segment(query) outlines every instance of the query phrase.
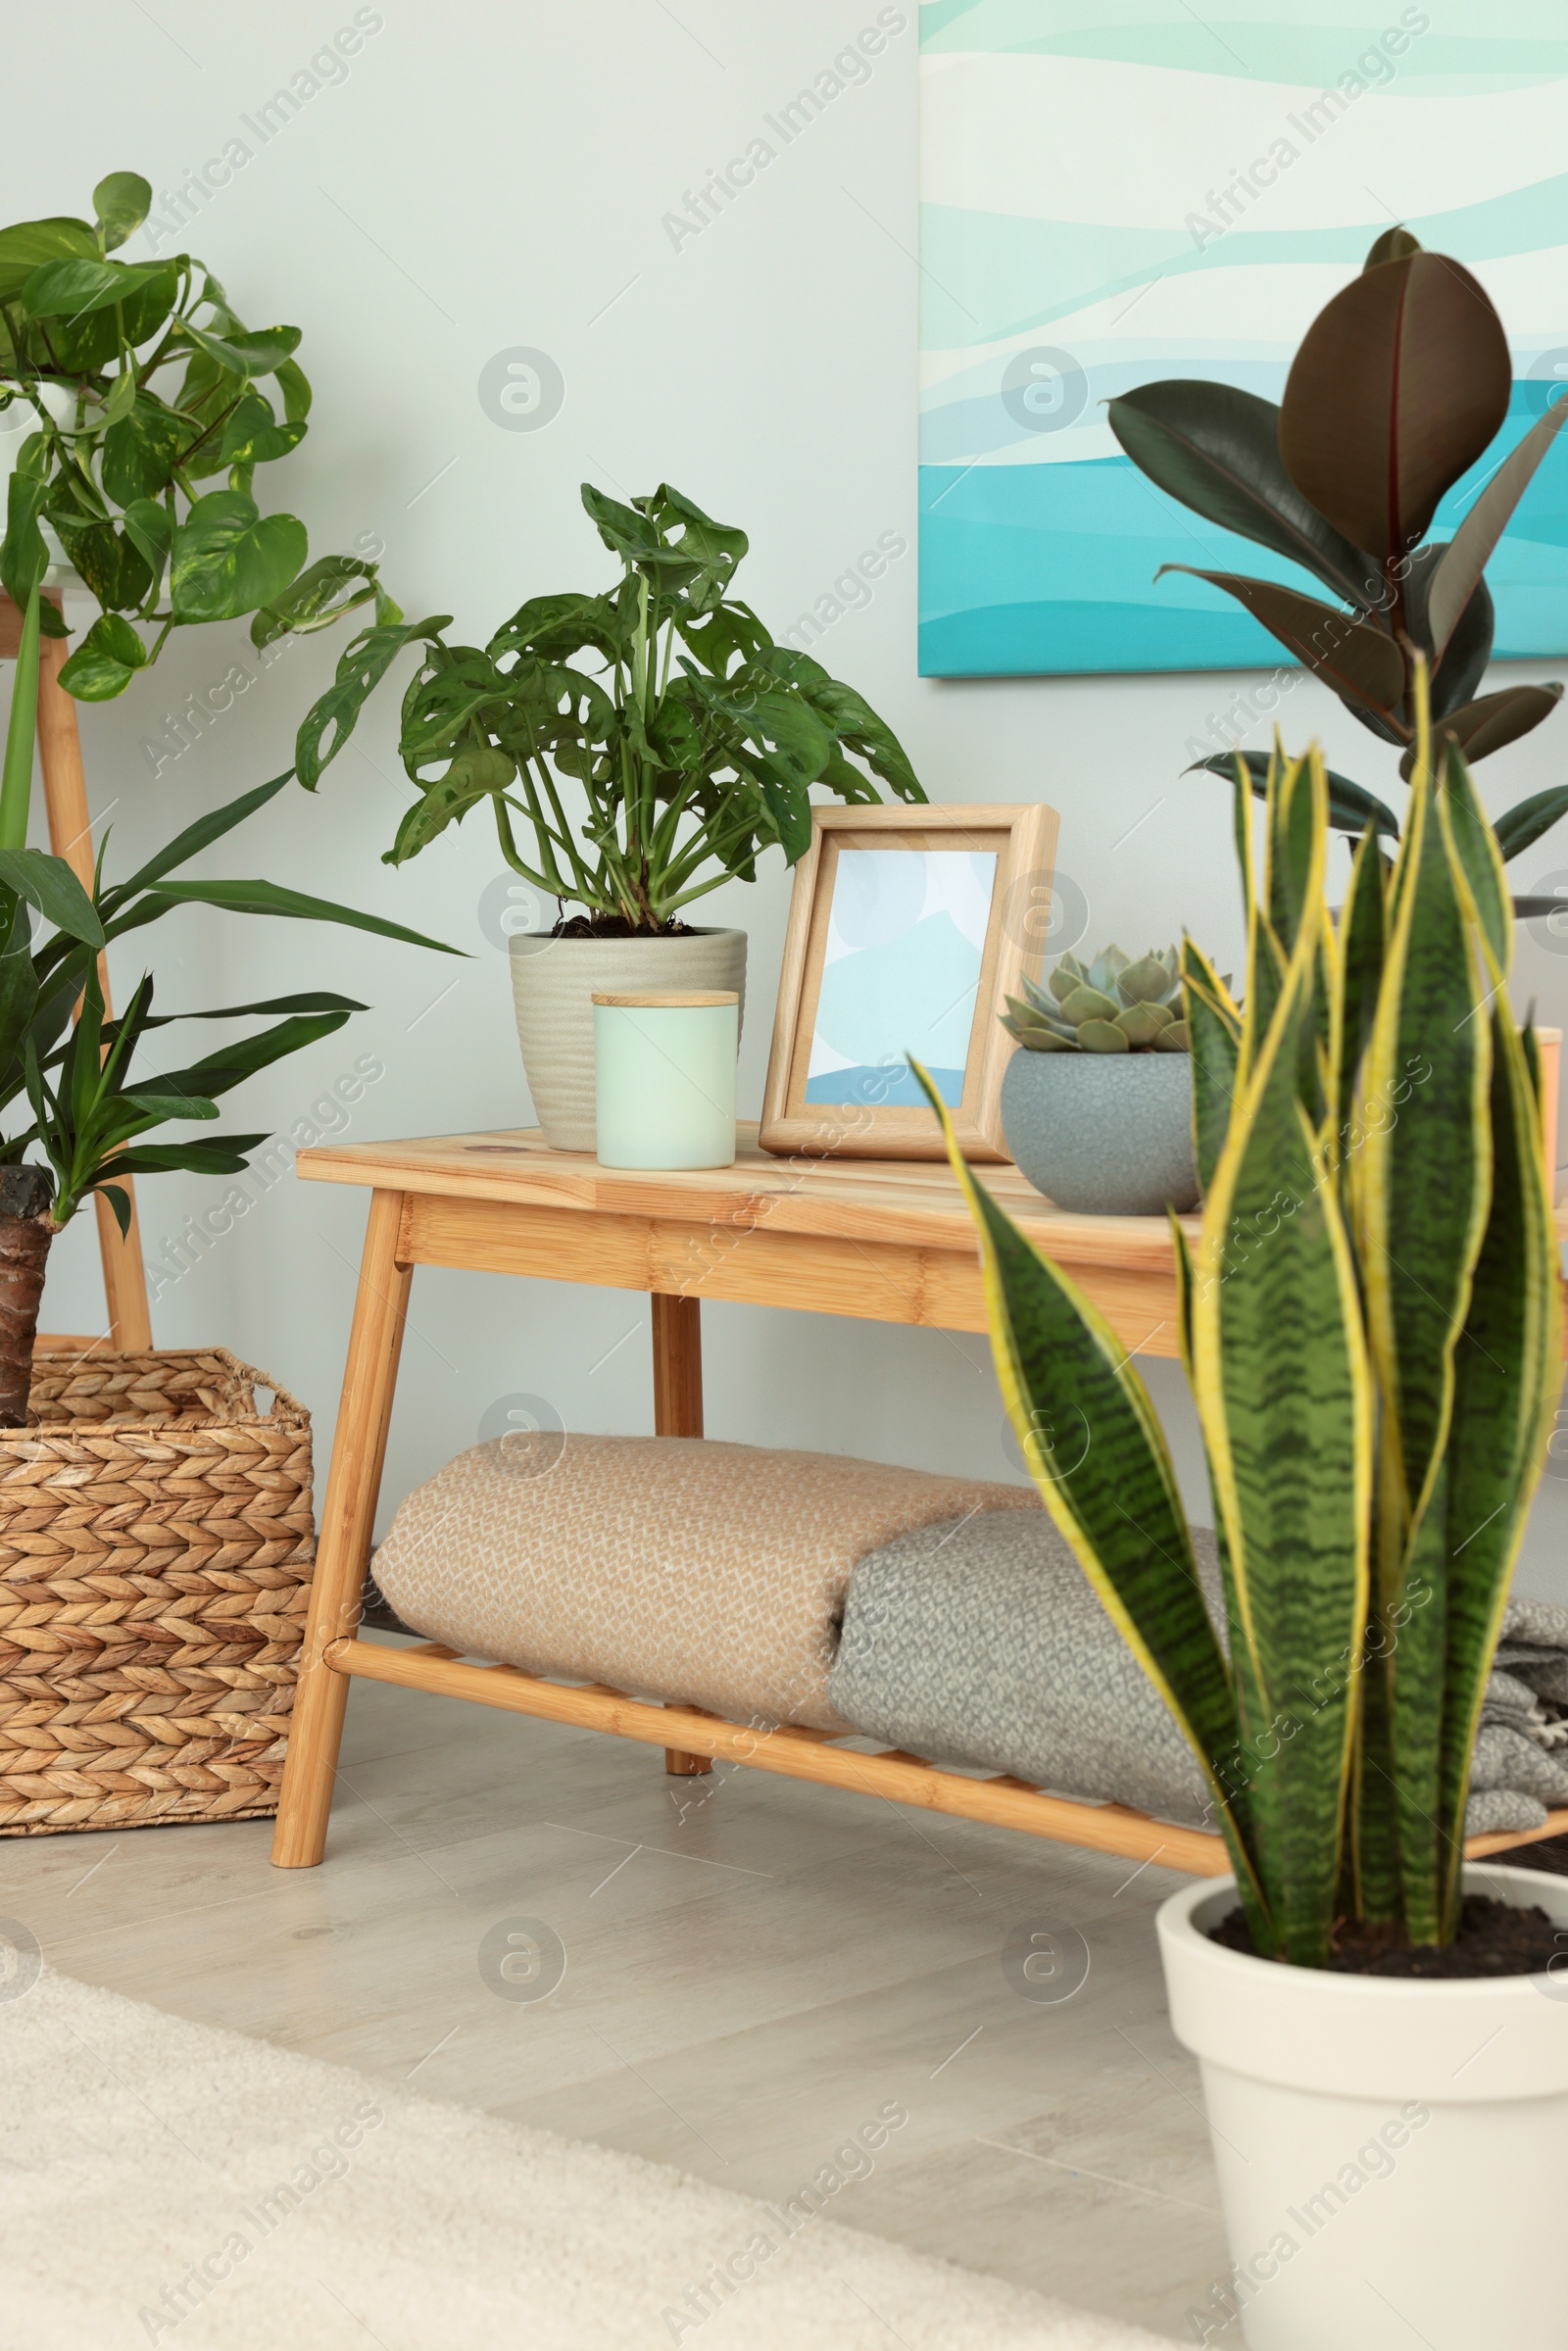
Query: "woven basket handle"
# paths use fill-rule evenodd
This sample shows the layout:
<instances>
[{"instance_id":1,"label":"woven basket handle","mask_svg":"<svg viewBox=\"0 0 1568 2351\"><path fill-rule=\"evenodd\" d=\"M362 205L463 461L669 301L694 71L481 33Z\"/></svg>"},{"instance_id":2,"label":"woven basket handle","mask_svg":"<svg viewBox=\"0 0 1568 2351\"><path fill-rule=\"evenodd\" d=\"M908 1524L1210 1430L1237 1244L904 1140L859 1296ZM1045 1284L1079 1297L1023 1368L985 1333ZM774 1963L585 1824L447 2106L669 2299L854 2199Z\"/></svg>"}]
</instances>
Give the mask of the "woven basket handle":
<instances>
[{"instance_id":1,"label":"woven basket handle","mask_svg":"<svg viewBox=\"0 0 1568 2351\"><path fill-rule=\"evenodd\" d=\"M306 1409L293 1395L263 1368L247 1363L242 1366L253 1383L272 1391L272 1403L266 1417L270 1420L281 1420L292 1415L302 1422L309 1422L309 1415Z\"/></svg>"}]
</instances>

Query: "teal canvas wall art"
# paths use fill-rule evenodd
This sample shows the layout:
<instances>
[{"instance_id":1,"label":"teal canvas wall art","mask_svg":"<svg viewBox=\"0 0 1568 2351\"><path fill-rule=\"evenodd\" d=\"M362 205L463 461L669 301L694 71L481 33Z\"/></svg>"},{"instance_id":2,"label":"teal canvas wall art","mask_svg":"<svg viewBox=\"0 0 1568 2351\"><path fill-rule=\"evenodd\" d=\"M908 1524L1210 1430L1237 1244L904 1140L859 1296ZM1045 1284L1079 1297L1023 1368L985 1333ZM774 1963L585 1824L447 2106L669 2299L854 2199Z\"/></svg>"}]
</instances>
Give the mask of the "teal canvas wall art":
<instances>
[{"instance_id":1,"label":"teal canvas wall art","mask_svg":"<svg viewBox=\"0 0 1568 2351\"><path fill-rule=\"evenodd\" d=\"M1568 171L1563 170L1568 14L1561 0L1429 0L1422 7L1327 0L1222 0L1199 14L1179 0L927 0L921 11L921 283L920 670L932 676L1288 667L1274 639L1219 591L1189 577L1153 578L1161 563L1180 563L1312 585L1294 565L1182 509L1140 474L1110 435L1103 403L1138 384L1174 375L1217 378L1277 402L1301 332L1395 220L1472 269L1498 308L1511 342L1514 381L1509 419L1487 455L1442 503L1433 535L1448 536L1485 479L1568 381ZM1533 480L1490 565L1499 660L1568 654L1568 434Z\"/></svg>"}]
</instances>

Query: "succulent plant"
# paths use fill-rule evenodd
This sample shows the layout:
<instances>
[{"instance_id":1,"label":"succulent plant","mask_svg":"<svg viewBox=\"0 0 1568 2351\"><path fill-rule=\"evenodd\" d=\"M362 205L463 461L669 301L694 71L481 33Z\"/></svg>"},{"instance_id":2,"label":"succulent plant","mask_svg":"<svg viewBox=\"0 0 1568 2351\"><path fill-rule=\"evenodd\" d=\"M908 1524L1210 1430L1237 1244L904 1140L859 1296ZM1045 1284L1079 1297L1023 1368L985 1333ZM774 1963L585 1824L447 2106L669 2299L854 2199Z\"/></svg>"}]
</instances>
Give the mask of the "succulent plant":
<instances>
[{"instance_id":1,"label":"succulent plant","mask_svg":"<svg viewBox=\"0 0 1568 2351\"><path fill-rule=\"evenodd\" d=\"M1028 1051L1103 1053L1190 1051L1189 1027L1182 1011L1179 950L1150 951L1135 960L1113 944L1087 965L1069 952L1061 955L1043 988L1025 977L1023 1000L1009 996L1002 1023Z\"/></svg>"}]
</instances>

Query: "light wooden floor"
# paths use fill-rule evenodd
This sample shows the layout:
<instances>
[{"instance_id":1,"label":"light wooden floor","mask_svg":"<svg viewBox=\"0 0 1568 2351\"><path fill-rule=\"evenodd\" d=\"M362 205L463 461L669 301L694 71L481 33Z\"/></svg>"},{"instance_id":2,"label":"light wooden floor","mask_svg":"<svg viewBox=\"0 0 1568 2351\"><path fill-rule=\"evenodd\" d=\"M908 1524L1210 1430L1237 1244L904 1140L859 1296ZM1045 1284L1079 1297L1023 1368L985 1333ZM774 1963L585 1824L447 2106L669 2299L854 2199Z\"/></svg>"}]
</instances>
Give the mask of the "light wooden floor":
<instances>
[{"instance_id":1,"label":"light wooden floor","mask_svg":"<svg viewBox=\"0 0 1568 2351\"><path fill-rule=\"evenodd\" d=\"M316 1871L272 1871L268 1822L0 1841L0 1912L25 1923L64 1971L200 2021L225 2025L448 2098L660 2160L766 2199L789 2198L885 2100L909 2110L871 2173L833 2198L831 2217L1184 2339L1226 2261L1195 2068L1169 2034L1151 1920L1169 1876L968 1823L917 1818L876 1800L742 1772L669 1783L654 1750L361 1683L354 1690L326 1863ZM480 1978L476 1951L486 1929L511 1917L545 1921L566 1946L566 1977L546 2002L503 2000ZM1033 1929L1088 1945L1089 1977L1067 2000L1044 2004L1013 1989L1001 1956L1008 1935Z\"/></svg>"}]
</instances>

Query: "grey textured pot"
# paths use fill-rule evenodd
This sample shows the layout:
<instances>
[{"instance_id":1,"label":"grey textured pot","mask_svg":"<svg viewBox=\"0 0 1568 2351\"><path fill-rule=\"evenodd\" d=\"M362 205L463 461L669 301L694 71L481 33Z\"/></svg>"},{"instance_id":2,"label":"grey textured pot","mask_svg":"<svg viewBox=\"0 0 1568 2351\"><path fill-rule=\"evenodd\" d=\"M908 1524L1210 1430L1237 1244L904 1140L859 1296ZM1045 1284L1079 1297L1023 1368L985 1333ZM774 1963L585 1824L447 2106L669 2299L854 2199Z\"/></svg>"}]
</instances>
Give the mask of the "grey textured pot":
<instances>
[{"instance_id":1,"label":"grey textured pot","mask_svg":"<svg viewBox=\"0 0 1568 2351\"><path fill-rule=\"evenodd\" d=\"M555 1149L592 1152L596 1150L593 993L662 990L734 990L744 1018L747 939L743 931L695 930L685 936L621 939L564 939L515 934L509 941L514 1003L525 1075L545 1141Z\"/></svg>"},{"instance_id":2,"label":"grey textured pot","mask_svg":"<svg viewBox=\"0 0 1568 2351\"><path fill-rule=\"evenodd\" d=\"M1161 1214L1167 1205L1183 1212L1196 1206L1200 1195L1192 1140L1192 1064L1188 1053L1038 1053L1019 1048L1005 1067L1000 1105L1007 1148L1027 1179L1057 1206L1075 1212L1106 1214Z\"/></svg>"}]
</instances>

